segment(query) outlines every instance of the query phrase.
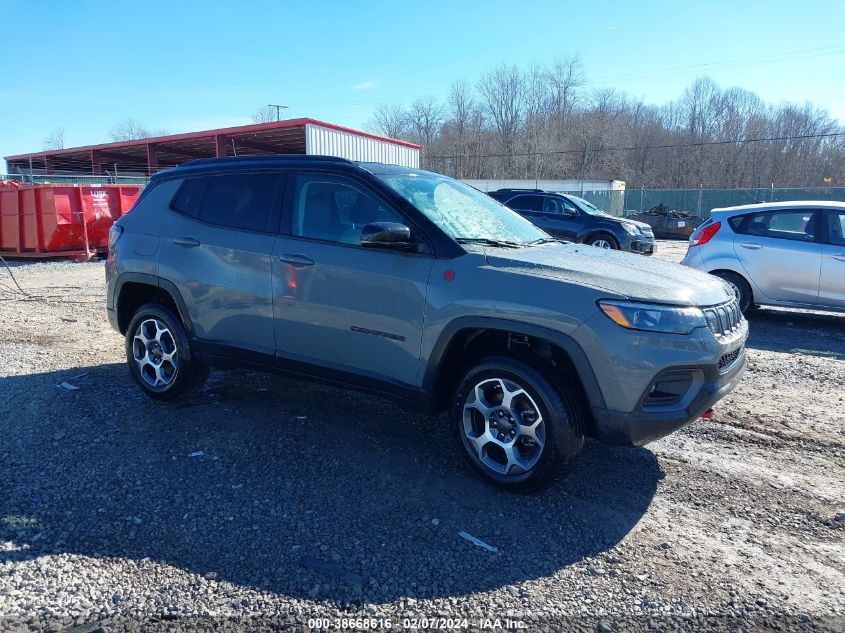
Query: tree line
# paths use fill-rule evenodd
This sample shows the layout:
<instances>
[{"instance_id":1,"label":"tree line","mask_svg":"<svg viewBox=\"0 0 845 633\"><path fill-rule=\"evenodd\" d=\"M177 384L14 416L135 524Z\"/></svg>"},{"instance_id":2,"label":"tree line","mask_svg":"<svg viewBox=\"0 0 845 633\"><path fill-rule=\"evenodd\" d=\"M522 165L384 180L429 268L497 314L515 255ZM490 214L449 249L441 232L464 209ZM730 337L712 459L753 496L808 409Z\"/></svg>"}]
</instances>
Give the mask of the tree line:
<instances>
[{"instance_id":1,"label":"tree line","mask_svg":"<svg viewBox=\"0 0 845 633\"><path fill-rule=\"evenodd\" d=\"M810 103L769 105L752 91L737 87L723 88L707 77L694 80L677 100L661 105L648 104L612 88L591 88L579 58L570 56L546 65L533 64L526 69L504 64L482 75L477 82L455 81L445 99L420 98L409 104L385 103L377 106L367 129L386 136L421 143L421 166L459 178L577 179L617 179L626 181L629 188L748 188L845 184L845 129L824 110Z\"/></svg>"}]
</instances>

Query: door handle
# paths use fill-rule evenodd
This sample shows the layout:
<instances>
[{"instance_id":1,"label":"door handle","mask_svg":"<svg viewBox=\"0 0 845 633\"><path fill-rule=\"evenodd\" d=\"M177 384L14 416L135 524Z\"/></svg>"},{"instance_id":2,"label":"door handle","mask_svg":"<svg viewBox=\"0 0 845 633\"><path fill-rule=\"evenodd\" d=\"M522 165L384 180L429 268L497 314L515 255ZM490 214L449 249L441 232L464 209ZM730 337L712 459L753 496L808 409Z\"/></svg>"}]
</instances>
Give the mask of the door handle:
<instances>
[{"instance_id":1,"label":"door handle","mask_svg":"<svg viewBox=\"0 0 845 633\"><path fill-rule=\"evenodd\" d=\"M757 250L762 248L762 245L758 243L748 242L744 242L739 245L744 248L752 250Z\"/></svg>"},{"instance_id":2,"label":"door handle","mask_svg":"<svg viewBox=\"0 0 845 633\"><path fill-rule=\"evenodd\" d=\"M302 268L316 264L313 260L306 256L298 254L283 254L278 256L279 261L290 265L296 268Z\"/></svg>"},{"instance_id":3,"label":"door handle","mask_svg":"<svg viewBox=\"0 0 845 633\"><path fill-rule=\"evenodd\" d=\"M842 254L834 255L833 254L833 259L835 259L839 261L845 262L845 253Z\"/></svg>"},{"instance_id":4,"label":"door handle","mask_svg":"<svg viewBox=\"0 0 845 633\"><path fill-rule=\"evenodd\" d=\"M191 248L199 246L201 242L192 237L177 237L173 239L173 243L180 246L187 248Z\"/></svg>"}]
</instances>

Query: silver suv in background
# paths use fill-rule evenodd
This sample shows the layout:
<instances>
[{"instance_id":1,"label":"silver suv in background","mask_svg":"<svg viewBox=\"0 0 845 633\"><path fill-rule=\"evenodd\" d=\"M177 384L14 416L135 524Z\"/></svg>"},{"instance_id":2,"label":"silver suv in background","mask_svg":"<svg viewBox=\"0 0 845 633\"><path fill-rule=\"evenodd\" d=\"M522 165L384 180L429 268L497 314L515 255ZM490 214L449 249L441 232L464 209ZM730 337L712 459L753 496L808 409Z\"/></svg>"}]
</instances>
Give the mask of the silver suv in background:
<instances>
[{"instance_id":1,"label":"silver suv in background","mask_svg":"<svg viewBox=\"0 0 845 633\"><path fill-rule=\"evenodd\" d=\"M746 205L712 210L710 219L691 235L687 254L681 263L722 278L733 286L744 312L755 305L767 305L845 311L845 202L794 201Z\"/></svg>"}]
</instances>

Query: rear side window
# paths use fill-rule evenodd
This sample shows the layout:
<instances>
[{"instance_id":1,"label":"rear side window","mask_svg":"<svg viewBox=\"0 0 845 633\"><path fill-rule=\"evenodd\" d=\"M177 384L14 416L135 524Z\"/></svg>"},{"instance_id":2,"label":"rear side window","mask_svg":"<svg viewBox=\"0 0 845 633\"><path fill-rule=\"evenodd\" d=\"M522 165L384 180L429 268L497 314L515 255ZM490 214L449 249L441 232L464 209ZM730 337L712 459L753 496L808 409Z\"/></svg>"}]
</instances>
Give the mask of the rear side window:
<instances>
[{"instance_id":1,"label":"rear side window","mask_svg":"<svg viewBox=\"0 0 845 633\"><path fill-rule=\"evenodd\" d=\"M541 196L529 195L520 195L510 201L505 205L512 209L523 211L534 211L538 212L542 211L543 199Z\"/></svg>"},{"instance_id":2,"label":"rear side window","mask_svg":"<svg viewBox=\"0 0 845 633\"><path fill-rule=\"evenodd\" d=\"M845 211L835 212L827 213L828 225L828 240L830 244L838 246L845 246Z\"/></svg>"},{"instance_id":3,"label":"rear side window","mask_svg":"<svg viewBox=\"0 0 845 633\"><path fill-rule=\"evenodd\" d=\"M173 209L195 218L199 216L199 210L207 182L207 178L191 178L184 181L171 205Z\"/></svg>"},{"instance_id":4,"label":"rear side window","mask_svg":"<svg viewBox=\"0 0 845 633\"><path fill-rule=\"evenodd\" d=\"M200 180L206 181L197 217L203 222L237 229L266 232L271 230L270 223L281 178L279 174L257 174L246 173L209 176ZM185 197L189 199L193 192L188 191Z\"/></svg>"},{"instance_id":5,"label":"rear side window","mask_svg":"<svg viewBox=\"0 0 845 633\"><path fill-rule=\"evenodd\" d=\"M745 216L738 229L734 228L737 232L753 236L798 241L814 242L817 231L816 213L809 210L786 210L784 211L768 212L753 214Z\"/></svg>"}]
</instances>

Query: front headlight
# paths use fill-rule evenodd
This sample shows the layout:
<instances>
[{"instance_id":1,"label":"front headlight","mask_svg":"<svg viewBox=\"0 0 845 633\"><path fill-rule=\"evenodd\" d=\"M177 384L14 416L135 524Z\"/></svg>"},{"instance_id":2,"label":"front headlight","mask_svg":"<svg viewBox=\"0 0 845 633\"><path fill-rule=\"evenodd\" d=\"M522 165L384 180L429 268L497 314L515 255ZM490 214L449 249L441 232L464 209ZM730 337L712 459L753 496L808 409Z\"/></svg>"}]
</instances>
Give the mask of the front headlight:
<instances>
[{"instance_id":1,"label":"front headlight","mask_svg":"<svg viewBox=\"0 0 845 633\"><path fill-rule=\"evenodd\" d=\"M703 311L696 307L681 307L619 301L602 300L597 303L599 307L605 315L619 325L628 329L655 332L683 334L688 334L699 327L707 327L707 322Z\"/></svg>"},{"instance_id":2,"label":"front headlight","mask_svg":"<svg viewBox=\"0 0 845 633\"><path fill-rule=\"evenodd\" d=\"M623 223L622 225L625 231L631 235L636 235L640 234L640 230L636 225L629 223Z\"/></svg>"}]
</instances>

